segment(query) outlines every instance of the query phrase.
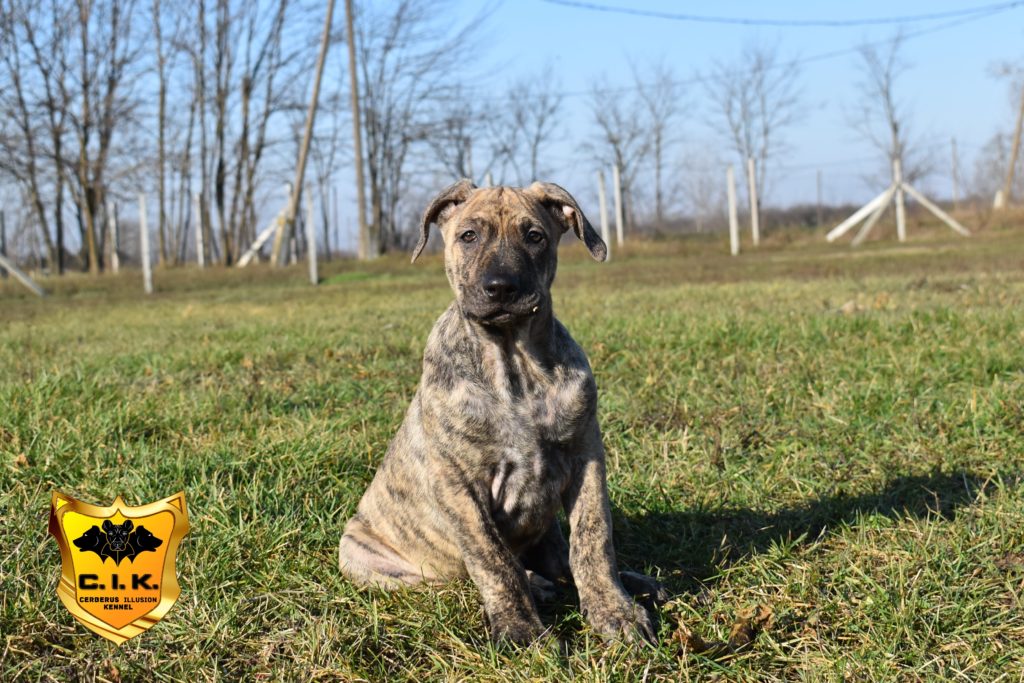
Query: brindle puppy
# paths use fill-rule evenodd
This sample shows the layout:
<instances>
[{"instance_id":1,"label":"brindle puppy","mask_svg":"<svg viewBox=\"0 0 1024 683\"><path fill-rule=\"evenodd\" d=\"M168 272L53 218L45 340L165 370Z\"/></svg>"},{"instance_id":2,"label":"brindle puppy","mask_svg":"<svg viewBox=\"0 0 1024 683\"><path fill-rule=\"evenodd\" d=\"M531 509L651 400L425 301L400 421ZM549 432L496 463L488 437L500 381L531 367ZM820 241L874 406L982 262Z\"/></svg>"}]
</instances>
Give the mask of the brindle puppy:
<instances>
[{"instance_id":1,"label":"brindle puppy","mask_svg":"<svg viewBox=\"0 0 1024 683\"><path fill-rule=\"evenodd\" d=\"M426 210L413 260L423 251L431 223L439 224L445 243L445 271L457 298L434 325L425 350L421 383L398 432L340 542L340 565L344 574L357 583L388 588L469 576L479 588L492 637L526 644L544 632L530 589L554 581L574 580L589 624L603 636L631 640L654 637L649 615L624 592L616 566L605 477L605 457L597 416L597 388L586 356L553 314L550 288L555 277L558 241L570 227L599 262L608 250L567 191L554 184L536 183L525 189L504 187L477 189L465 179L443 191ZM571 530L568 548L555 517L563 507ZM654 591L657 584L624 573L627 582Z\"/></svg>"}]
</instances>

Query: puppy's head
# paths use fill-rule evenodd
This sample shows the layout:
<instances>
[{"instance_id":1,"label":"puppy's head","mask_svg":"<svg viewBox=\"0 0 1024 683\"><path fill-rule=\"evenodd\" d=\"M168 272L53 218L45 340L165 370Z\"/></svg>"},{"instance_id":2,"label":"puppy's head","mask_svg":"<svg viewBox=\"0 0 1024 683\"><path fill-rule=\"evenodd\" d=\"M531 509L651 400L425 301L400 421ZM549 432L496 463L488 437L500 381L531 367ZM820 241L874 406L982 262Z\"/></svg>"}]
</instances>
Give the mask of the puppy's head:
<instances>
[{"instance_id":1,"label":"puppy's head","mask_svg":"<svg viewBox=\"0 0 1024 683\"><path fill-rule=\"evenodd\" d=\"M497 187L477 188L468 180L463 180L446 189L433 200L424 214L419 242L412 257L413 262L426 245L430 224L438 224L445 244L445 270L463 313L473 321L491 327L512 327L526 322L533 316L550 310L550 289L557 266L557 245L564 232L570 229L582 240L594 258L601 261L606 258L607 248L585 217L574 198L564 189L554 184L537 182L526 188Z\"/></svg>"}]
</instances>

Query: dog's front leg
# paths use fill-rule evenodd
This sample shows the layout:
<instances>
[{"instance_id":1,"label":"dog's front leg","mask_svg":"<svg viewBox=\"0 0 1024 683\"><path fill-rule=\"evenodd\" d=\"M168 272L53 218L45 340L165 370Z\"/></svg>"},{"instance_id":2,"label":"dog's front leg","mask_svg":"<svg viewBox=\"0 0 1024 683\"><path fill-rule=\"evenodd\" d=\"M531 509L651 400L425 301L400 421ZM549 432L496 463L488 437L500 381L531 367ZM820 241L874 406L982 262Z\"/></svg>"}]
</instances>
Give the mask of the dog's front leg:
<instances>
[{"instance_id":1,"label":"dog's front leg","mask_svg":"<svg viewBox=\"0 0 1024 683\"><path fill-rule=\"evenodd\" d=\"M652 641L654 636L650 618L645 609L632 601L623 588L619 580L613 544L609 502L607 490L604 452L596 417L583 436L576 453L576 472L573 480L563 496L563 501L570 525L570 565L580 598L581 610L589 623L598 633L608 638L634 641L642 637Z\"/></svg>"},{"instance_id":2,"label":"dog's front leg","mask_svg":"<svg viewBox=\"0 0 1024 683\"><path fill-rule=\"evenodd\" d=\"M488 493L485 484L464 469L464 463L449 461L443 467L444 474L434 488L438 510L444 518L464 561L467 572L478 588L493 640L527 644L537 639L544 630L531 594L528 578L523 567L504 541L490 513Z\"/></svg>"}]
</instances>

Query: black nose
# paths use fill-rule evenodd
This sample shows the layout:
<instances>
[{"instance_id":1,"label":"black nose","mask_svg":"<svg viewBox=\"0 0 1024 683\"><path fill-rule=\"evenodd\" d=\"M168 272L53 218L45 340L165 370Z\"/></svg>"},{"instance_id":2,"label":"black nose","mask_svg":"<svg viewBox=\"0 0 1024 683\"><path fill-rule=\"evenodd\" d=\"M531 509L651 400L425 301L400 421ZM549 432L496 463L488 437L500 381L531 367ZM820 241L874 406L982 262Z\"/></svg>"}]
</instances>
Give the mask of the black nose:
<instances>
[{"instance_id":1,"label":"black nose","mask_svg":"<svg viewBox=\"0 0 1024 683\"><path fill-rule=\"evenodd\" d=\"M493 301L502 303L506 303L512 300L515 296L518 290L518 284L515 278L508 275L490 275L485 278L483 285L483 289L488 298Z\"/></svg>"}]
</instances>

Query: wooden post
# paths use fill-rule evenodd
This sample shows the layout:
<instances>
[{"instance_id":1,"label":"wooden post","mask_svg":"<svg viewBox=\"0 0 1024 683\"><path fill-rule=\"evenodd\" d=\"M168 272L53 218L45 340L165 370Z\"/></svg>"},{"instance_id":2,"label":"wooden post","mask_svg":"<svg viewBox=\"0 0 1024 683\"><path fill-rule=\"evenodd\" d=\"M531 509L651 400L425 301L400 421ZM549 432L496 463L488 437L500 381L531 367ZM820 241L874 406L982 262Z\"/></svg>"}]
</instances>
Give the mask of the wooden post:
<instances>
[{"instance_id":1,"label":"wooden post","mask_svg":"<svg viewBox=\"0 0 1024 683\"><path fill-rule=\"evenodd\" d=\"M957 146L955 137L951 138L952 154L952 192L953 210L958 212L959 206L959 184L958 157Z\"/></svg>"},{"instance_id":2,"label":"wooden post","mask_svg":"<svg viewBox=\"0 0 1024 683\"><path fill-rule=\"evenodd\" d=\"M733 166L730 165L727 169L727 190L728 210L730 241L730 251L733 256L738 255L740 250L740 239L737 212L735 179Z\"/></svg>"},{"instance_id":3,"label":"wooden post","mask_svg":"<svg viewBox=\"0 0 1024 683\"><path fill-rule=\"evenodd\" d=\"M608 221L608 212L605 180L602 172L597 172L599 201L600 223L601 235L608 251L607 261L611 256L610 239Z\"/></svg>"},{"instance_id":4,"label":"wooden post","mask_svg":"<svg viewBox=\"0 0 1024 683\"><path fill-rule=\"evenodd\" d=\"M624 242L624 212L622 192L620 170L617 165L613 165L612 169L613 177L613 186L615 206L616 236L616 240L617 246L621 248Z\"/></svg>"},{"instance_id":5,"label":"wooden post","mask_svg":"<svg viewBox=\"0 0 1024 683\"><path fill-rule=\"evenodd\" d=\"M895 188L897 231L898 240L903 243L906 239L905 200L901 162L899 158L893 159L893 185Z\"/></svg>"},{"instance_id":6,"label":"wooden post","mask_svg":"<svg viewBox=\"0 0 1024 683\"><path fill-rule=\"evenodd\" d=\"M306 117L302 142L300 148L292 191L285 219L287 229L294 238L294 226L307 160L317 110L321 80L327 52L329 46L334 5L334 0L328 0L323 29L309 104ZM275 236L272 255L272 265L277 266L283 264L282 245L285 231L282 227Z\"/></svg>"},{"instance_id":7,"label":"wooden post","mask_svg":"<svg viewBox=\"0 0 1024 683\"><path fill-rule=\"evenodd\" d=\"M310 283L314 285L318 285L317 247L313 205L312 193L307 187L306 198L306 223L307 245L307 253Z\"/></svg>"},{"instance_id":8,"label":"wooden post","mask_svg":"<svg viewBox=\"0 0 1024 683\"><path fill-rule=\"evenodd\" d=\"M6 228L5 215L3 211L0 211L0 258L6 257L7 253L6 240ZM7 279L8 275L6 269L0 268L0 276L3 279Z\"/></svg>"},{"instance_id":9,"label":"wooden post","mask_svg":"<svg viewBox=\"0 0 1024 683\"><path fill-rule=\"evenodd\" d=\"M117 207L114 205L108 209L108 223L109 237L111 244L111 249L110 264L112 273L119 273L119 241L117 213Z\"/></svg>"},{"instance_id":10,"label":"wooden post","mask_svg":"<svg viewBox=\"0 0 1024 683\"><path fill-rule=\"evenodd\" d=\"M193 193L194 216L196 240L196 255L198 267L202 269L205 267L205 255L202 225L202 194L198 192Z\"/></svg>"},{"instance_id":11,"label":"wooden post","mask_svg":"<svg viewBox=\"0 0 1024 683\"><path fill-rule=\"evenodd\" d=\"M139 219L140 241L140 254L142 266L144 285L144 290L146 294L152 294L153 289L152 284L152 277L150 261L150 250L147 217L146 206L146 195L139 193Z\"/></svg>"},{"instance_id":12,"label":"wooden post","mask_svg":"<svg viewBox=\"0 0 1024 683\"><path fill-rule=\"evenodd\" d=\"M758 246L760 241L759 230L759 204L758 200L757 187L755 163L753 157L748 157L747 164L748 186L751 217L751 225L753 245Z\"/></svg>"}]
</instances>

